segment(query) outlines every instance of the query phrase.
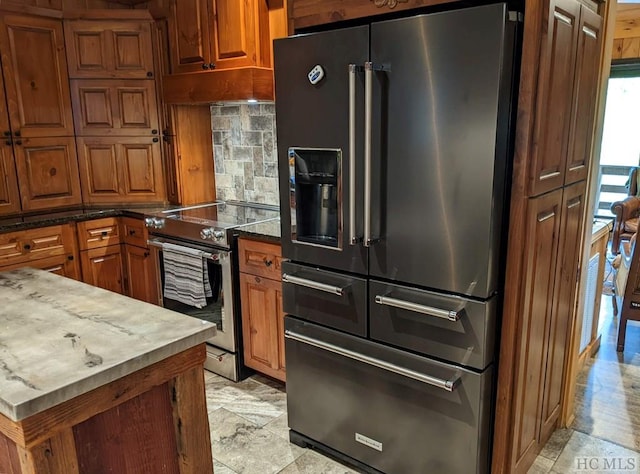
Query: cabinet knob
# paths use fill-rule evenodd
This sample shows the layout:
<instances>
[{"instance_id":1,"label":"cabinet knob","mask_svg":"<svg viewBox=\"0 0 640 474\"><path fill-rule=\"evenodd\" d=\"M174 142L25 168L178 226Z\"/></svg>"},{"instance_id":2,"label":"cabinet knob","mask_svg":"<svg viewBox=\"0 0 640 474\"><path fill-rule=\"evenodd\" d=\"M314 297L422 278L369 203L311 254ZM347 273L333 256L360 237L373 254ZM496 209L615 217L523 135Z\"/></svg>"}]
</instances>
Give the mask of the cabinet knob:
<instances>
[{"instance_id":1,"label":"cabinet knob","mask_svg":"<svg viewBox=\"0 0 640 474\"><path fill-rule=\"evenodd\" d=\"M12 145L12 141L10 140L6 140L5 143L7 146L11 146Z\"/></svg>"},{"instance_id":2,"label":"cabinet knob","mask_svg":"<svg viewBox=\"0 0 640 474\"><path fill-rule=\"evenodd\" d=\"M4 130L3 135L9 137L7 136L11 136L11 131L5 131Z\"/></svg>"},{"instance_id":3,"label":"cabinet knob","mask_svg":"<svg viewBox=\"0 0 640 474\"><path fill-rule=\"evenodd\" d=\"M73 261L74 260L74 256L72 255L70 255L66 258L70 261Z\"/></svg>"},{"instance_id":4,"label":"cabinet knob","mask_svg":"<svg viewBox=\"0 0 640 474\"><path fill-rule=\"evenodd\" d=\"M15 132L15 136L18 137L22 136L21 135L21 133L19 130Z\"/></svg>"},{"instance_id":5,"label":"cabinet knob","mask_svg":"<svg viewBox=\"0 0 640 474\"><path fill-rule=\"evenodd\" d=\"M266 260L266 258L264 262L266 267L270 267L271 266L273 262L270 260Z\"/></svg>"},{"instance_id":6,"label":"cabinet knob","mask_svg":"<svg viewBox=\"0 0 640 474\"><path fill-rule=\"evenodd\" d=\"M202 69L204 70L208 70L209 68L209 64L203 63L202 65Z\"/></svg>"},{"instance_id":7,"label":"cabinet knob","mask_svg":"<svg viewBox=\"0 0 640 474\"><path fill-rule=\"evenodd\" d=\"M159 142L159 138L155 137L152 139L153 143L157 143Z\"/></svg>"},{"instance_id":8,"label":"cabinet knob","mask_svg":"<svg viewBox=\"0 0 640 474\"><path fill-rule=\"evenodd\" d=\"M151 133L154 135L157 135L158 134L158 130L156 129L152 129Z\"/></svg>"},{"instance_id":9,"label":"cabinet knob","mask_svg":"<svg viewBox=\"0 0 640 474\"><path fill-rule=\"evenodd\" d=\"M149 71L146 74L146 76L150 78L153 77L153 72Z\"/></svg>"},{"instance_id":10,"label":"cabinet knob","mask_svg":"<svg viewBox=\"0 0 640 474\"><path fill-rule=\"evenodd\" d=\"M215 69L216 67L215 63L210 63L209 66L210 69Z\"/></svg>"},{"instance_id":11,"label":"cabinet knob","mask_svg":"<svg viewBox=\"0 0 640 474\"><path fill-rule=\"evenodd\" d=\"M14 143L16 143L16 145L22 145L22 140L18 140Z\"/></svg>"},{"instance_id":12,"label":"cabinet knob","mask_svg":"<svg viewBox=\"0 0 640 474\"><path fill-rule=\"evenodd\" d=\"M29 251L31 249L31 245L29 244L24 244L23 248L25 249L23 250Z\"/></svg>"},{"instance_id":13,"label":"cabinet knob","mask_svg":"<svg viewBox=\"0 0 640 474\"><path fill-rule=\"evenodd\" d=\"M149 251L145 251L144 253L144 257L146 258L149 257L150 253Z\"/></svg>"},{"instance_id":14,"label":"cabinet knob","mask_svg":"<svg viewBox=\"0 0 640 474\"><path fill-rule=\"evenodd\" d=\"M101 234L101 238L103 238L107 237L108 233L107 231L102 231Z\"/></svg>"},{"instance_id":15,"label":"cabinet knob","mask_svg":"<svg viewBox=\"0 0 640 474\"><path fill-rule=\"evenodd\" d=\"M133 236L134 234L135 236L136 231L132 229L133 230L129 230L129 235Z\"/></svg>"}]
</instances>

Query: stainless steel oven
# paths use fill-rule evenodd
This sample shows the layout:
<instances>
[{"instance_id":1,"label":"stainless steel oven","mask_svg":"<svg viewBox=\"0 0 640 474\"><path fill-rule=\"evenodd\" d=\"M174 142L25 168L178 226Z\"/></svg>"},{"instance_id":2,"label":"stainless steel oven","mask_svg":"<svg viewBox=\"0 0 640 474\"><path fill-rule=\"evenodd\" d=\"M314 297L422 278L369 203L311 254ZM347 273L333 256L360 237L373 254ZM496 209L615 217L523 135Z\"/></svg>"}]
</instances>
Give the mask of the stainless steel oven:
<instances>
[{"instance_id":1,"label":"stainless steel oven","mask_svg":"<svg viewBox=\"0 0 640 474\"><path fill-rule=\"evenodd\" d=\"M238 341L236 334L236 327L233 283L234 279L234 266L232 262L232 250L220 249L164 237L152 236L148 243L154 257L158 278L157 282L160 305L168 309L196 318L216 324L217 332L215 336L207 341L207 359L205 363L205 368L233 380L239 380L237 357ZM207 296L205 306L201 308L185 304L165 296L165 275L163 255L163 244L171 244L187 251L196 249L203 252L204 268L207 274L212 290L212 296Z\"/></svg>"}]
</instances>

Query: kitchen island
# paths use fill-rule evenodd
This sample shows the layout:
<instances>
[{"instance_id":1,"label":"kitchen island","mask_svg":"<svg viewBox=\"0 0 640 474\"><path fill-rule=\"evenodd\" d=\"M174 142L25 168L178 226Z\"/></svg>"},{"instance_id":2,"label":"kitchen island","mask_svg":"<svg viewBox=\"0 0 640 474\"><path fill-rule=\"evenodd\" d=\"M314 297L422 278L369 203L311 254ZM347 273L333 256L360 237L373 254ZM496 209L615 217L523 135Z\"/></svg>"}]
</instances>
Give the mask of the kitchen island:
<instances>
[{"instance_id":1,"label":"kitchen island","mask_svg":"<svg viewBox=\"0 0 640 474\"><path fill-rule=\"evenodd\" d=\"M107 472L128 473L205 473L213 471L203 377L204 342L215 334L215 326L104 290L39 270L25 268L0 274L0 474L47 473L63 474Z\"/></svg>"}]
</instances>

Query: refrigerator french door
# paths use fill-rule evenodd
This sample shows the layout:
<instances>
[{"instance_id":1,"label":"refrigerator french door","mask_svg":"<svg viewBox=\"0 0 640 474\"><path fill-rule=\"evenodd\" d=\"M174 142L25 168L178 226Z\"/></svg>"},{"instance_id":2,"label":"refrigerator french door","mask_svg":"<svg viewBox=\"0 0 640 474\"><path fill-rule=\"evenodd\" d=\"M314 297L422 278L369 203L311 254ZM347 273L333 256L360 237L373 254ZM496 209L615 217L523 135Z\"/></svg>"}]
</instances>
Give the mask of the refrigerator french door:
<instances>
[{"instance_id":1,"label":"refrigerator french door","mask_svg":"<svg viewBox=\"0 0 640 474\"><path fill-rule=\"evenodd\" d=\"M288 406L291 441L307 443L348 458L370 472L486 472L489 468L493 378L499 320L508 179L512 152L519 14L509 11L505 2L375 22L367 25L276 40L274 46L283 257L283 303L285 323Z\"/></svg>"}]
</instances>

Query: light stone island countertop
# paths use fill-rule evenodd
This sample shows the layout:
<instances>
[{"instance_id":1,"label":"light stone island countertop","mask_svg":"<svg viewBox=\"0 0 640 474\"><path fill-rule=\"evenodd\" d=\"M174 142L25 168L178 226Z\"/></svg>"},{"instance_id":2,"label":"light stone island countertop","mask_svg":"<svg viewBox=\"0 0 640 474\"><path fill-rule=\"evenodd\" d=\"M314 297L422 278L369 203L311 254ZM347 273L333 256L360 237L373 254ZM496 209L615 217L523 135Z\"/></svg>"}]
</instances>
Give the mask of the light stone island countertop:
<instances>
[{"instance_id":1,"label":"light stone island countertop","mask_svg":"<svg viewBox=\"0 0 640 474\"><path fill-rule=\"evenodd\" d=\"M14 421L18 421L125 376L206 341L215 335L215 325L76 281L40 270L25 268L0 274L0 413Z\"/></svg>"}]
</instances>

